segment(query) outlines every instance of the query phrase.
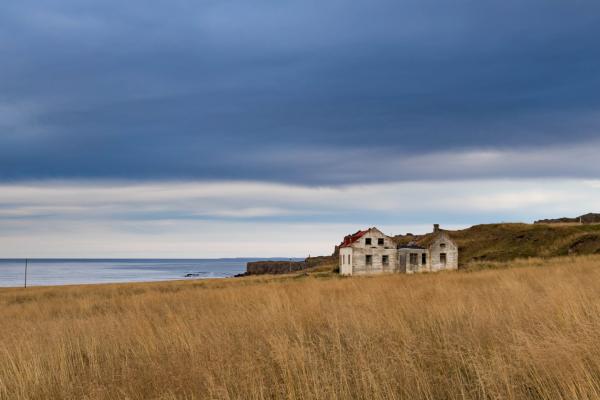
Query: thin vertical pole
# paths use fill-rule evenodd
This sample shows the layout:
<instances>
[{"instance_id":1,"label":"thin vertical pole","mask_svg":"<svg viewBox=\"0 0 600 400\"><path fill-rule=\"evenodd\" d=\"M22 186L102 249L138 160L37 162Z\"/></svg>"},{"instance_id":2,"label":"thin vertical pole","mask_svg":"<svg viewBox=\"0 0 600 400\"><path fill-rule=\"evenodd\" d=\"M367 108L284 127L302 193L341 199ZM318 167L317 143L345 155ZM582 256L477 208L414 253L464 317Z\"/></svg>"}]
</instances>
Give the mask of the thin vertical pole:
<instances>
[{"instance_id":1,"label":"thin vertical pole","mask_svg":"<svg viewBox=\"0 0 600 400\"><path fill-rule=\"evenodd\" d=\"M26 257L25 262L25 274L24 283L24 287L27 288L27 276L28 264L28 260Z\"/></svg>"}]
</instances>

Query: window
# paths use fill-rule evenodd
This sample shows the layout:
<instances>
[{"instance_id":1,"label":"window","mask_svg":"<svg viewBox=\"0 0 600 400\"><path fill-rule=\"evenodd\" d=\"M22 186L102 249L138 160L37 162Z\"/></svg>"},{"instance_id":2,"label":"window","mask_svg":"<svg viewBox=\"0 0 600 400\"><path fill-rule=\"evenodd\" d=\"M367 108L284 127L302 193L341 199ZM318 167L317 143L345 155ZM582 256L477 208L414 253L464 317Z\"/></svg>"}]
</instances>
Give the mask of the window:
<instances>
[{"instance_id":1,"label":"window","mask_svg":"<svg viewBox=\"0 0 600 400\"><path fill-rule=\"evenodd\" d=\"M384 246L384 239L382 238L378 238L378 245L382 246L383 244Z\"/></svg>"},{"instance_id":2,"label":"window","mask_svg":"<svg viewBox=\"0 0 600 400\"><path fill-rule=\"evenodd\" d=\"M410 256L410 264L413 265L418 265L418 254L414 253L411 253Z\"/></svg>"},{"instance_id":3,"label":"window","mask_svg":"<svg viewBox=\"0 0 600 400\"><path fill-rule=\"evenodd\" d=\"M365 244L367 245L371 245L371 238L366 238L365 240Z\"/></svg>"},{"instance_id":4,"label":"window","mask_svg":"<svg viewBox=\"0 0 600 400\"><path fill-rule=\"evenodd\" d=\"M440 253L440 262L442 265L446 265L447 262L447 258L446 253Z\"/></svg>"},{"instance_id":5,"label":"window","mask_svg":"<svg viewBox=\"0 0 600 400\"><path fill-rule=\"evenodd\" d=\"M372 255L366 255L366 265L372 265Z\"/></svg>"},{"instance_id":6,"label":"window","mask_svg":"<svg viewBox=\"0 0 600 400\"><path fill-rule=\"evenodd\" d=\"M445 243L441 243L440 246L441 249L445 249L446 245Z\"/></svg>"},{"instance_id":7,"label":"window","mask_svg":"<svg viewBox=\"0 0 600 400\"><path fill-rule=\"evenodd\" d=\"M427 261L427 257L426 253L422 253L421 262L422 265L426 265Z\"/></svg>"},{"instance_id":8,"label":"window","mask_svg":"<svg viewBox=\"0 0 600 400\"><path fill-rule=\"evenodd\" d=\"M389 256L387 255L383 255L382 258L382 264L385 266L389 265Z\"/></svg>"}]
</instances>

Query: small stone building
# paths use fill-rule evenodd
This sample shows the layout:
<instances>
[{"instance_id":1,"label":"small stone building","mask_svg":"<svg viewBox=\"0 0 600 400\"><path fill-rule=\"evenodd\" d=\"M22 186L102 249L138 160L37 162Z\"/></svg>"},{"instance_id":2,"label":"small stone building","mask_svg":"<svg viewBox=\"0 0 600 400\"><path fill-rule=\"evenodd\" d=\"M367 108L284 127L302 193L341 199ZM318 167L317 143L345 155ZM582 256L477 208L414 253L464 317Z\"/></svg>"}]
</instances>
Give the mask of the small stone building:
<instances>
[{"instance_id":1,"label":"small stone building","mask_svg":"<svg viewBox=\"0 0 600 400\"><path fill-rule=\"evenodd\" d=\"M345 237L339 248L339 255L340 275L351 275L374 274L388 272L404 273L429 272L444 270L458 270L458 247L451 239L447 233L440 230L436 223L433 233L425 236L421 241L403 245L397 245L393 239L374 227Z\"/></svg>"}]
</instances>

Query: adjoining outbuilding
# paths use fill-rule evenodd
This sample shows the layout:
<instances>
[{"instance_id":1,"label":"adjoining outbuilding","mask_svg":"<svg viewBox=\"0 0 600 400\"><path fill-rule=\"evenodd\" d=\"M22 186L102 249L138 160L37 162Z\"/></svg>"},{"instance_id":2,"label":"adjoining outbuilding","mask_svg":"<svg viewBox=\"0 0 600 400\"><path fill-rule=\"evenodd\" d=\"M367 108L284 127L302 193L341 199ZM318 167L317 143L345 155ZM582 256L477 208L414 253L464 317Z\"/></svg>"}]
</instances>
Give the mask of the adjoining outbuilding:
<instances>
[{"instance_id":1,"label":"adjoining outbuilding","mask_svg":"<svg viewBox=\"0 0 600 400\"><path fill-rule=\"evenodd\" d=\"M375 227L360 231L345 237L339 247L339 270L341 275L356 275L373 274L389 272L401 273L432 272L444 270L458 270L458 247L446 232L439 229L439 225L435 224L433 233L427 236L423 241L397 245L393 238L386 235Z\"/></svg>"}]
</instances>

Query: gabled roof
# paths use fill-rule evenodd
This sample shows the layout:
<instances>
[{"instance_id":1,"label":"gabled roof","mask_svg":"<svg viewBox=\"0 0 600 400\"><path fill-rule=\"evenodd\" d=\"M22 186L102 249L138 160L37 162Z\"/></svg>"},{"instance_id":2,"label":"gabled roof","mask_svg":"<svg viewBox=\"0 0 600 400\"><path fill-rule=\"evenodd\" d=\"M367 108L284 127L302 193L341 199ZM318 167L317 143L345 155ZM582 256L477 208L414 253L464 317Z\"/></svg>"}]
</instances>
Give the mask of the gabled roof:
<instances>
[{"instance_id":1,"label":"gabled roof","mask_svg":"<svg viewBox=\"0 0 600 400\"><path fill-rule=\"evenodd\" d=\"M360 231L360 230L355 233L350 235L345 236L343 241L342 242L339 247L341 248L345 247L349 247L355 242L367 233L369 230Z\"/></svg>"},{"instance_id":2,"label":"gabled roof","mask_svg":"<svg viewBox=\"0 0 600 400\"><path fill-rule=\"evenodd\" d=\"M437 232L430 233L422 237L418 242L419 246L428 247L434 244L438 239L442 239L456 245L456 244L451 238L447 231L443 230L440 230Z\"/></svg>"},{"instance_id":3,"label":"gabled roof","mask_svg":"<svg viewBox=\"0 0 600 400\"><path fill-rule=\"evenodd\" d=\"M437 240L442 238L456 246L456 242L452 238L452 232L440 229L439 231L430 233L423 235L408 235L402 236L400 235L393 238L396 243L398 248L407 248L407 246L411 244L415 244L420 247L425 249L434 244Z\"/></svg>"}]
</instances>

